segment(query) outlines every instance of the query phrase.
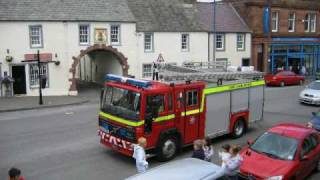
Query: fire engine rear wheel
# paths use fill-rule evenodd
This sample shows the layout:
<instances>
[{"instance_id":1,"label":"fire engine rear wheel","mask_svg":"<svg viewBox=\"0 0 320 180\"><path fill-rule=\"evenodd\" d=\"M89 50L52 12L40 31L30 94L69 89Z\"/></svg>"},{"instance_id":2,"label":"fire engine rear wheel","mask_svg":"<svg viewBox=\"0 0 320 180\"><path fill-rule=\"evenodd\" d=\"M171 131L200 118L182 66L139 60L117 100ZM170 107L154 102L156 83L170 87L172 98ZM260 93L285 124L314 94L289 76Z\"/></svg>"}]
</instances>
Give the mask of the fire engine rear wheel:
<instances>
[{"instance_id":1,"label":"fire engine rear wheel","mask_svg":"<svg viewBox=\"0 0 320 180\"><path fill-rule=\"evenodd\" d=\"M245 130L245 123L243 119L241 118L239 118L235 123L233 128L232 135L233 138L238 138L242 136L244 134Z\"/></svg>"},{"instance_id":2,"label":"fire engine rear wheel","mask_svg":"<svg viewBox=\"0 0 320 180\"><path fill-rule=\"evenodd\" d=\"M178 150L178 147L177 138L173 136L168 136L161 140L161 141L157 149L158 153L157 151L158 160L163 162L164 161L168 161L174 158L175 157Z\"/></svg>"}]
</instances>

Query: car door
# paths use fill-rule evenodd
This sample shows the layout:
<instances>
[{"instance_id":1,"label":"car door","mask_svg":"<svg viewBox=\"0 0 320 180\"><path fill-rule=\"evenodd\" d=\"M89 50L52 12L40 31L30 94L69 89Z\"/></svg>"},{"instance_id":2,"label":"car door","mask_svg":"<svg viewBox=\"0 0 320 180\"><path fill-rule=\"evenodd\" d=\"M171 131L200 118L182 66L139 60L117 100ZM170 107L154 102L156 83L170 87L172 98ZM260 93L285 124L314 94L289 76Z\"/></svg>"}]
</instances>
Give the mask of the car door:
<instances>
[{"instance_id":1,"label":"car door","mask_svg":"<svg viewBox=\"0 0 320 180\"><path fill-rule=\"evenodd\" d=\"M199 94L200 96L200 91L197 87L197 89L189 89L185 91L185 108L186 110L184 114L185 130L185 139L184 139L186 144L191 143L195 140L198 139L199 126L200 122L200 101Z\"/></svg>"},{"instance_id":2,"label":"car door","mask_svg":"<svg viewBox=\"0 0 320 180\"><path fill-rule=\"evenodd\" d=\"M299 83L299 79L295 73L288 71L287 73L289 81L289 84L298 84Z\"/></svg>"},{"instance_id":3,"label":"car door","mask_svg":"<svg viewBox=\"0 0 320 180\"><path fill-rule=\"evenodd\" d=\"M315 140L315 136L312 134L311 134L304 139L301 145L301 148L299 154L299 158L300 162L299 164L299 168L297 171L297 179L303 179L309 175L311 173L315 166L318 160L318 156L319 157L317 148L319 143L317 137Z\"/></svg>"}]
</instances>

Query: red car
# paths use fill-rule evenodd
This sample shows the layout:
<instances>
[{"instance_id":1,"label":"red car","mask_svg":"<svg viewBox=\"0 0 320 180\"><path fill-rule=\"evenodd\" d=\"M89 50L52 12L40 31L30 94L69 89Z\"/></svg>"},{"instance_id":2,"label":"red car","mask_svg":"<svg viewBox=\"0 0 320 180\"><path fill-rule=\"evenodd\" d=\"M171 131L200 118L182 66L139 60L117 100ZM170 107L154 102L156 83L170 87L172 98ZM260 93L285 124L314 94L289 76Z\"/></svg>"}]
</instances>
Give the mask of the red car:
<instances>
[{"instance_id":1,"label":"red car","mask_svg":"<svg viewBox=\"0 0 320 180\"><path fill-rule=\"evenodd\" d=\"M252 143L247 143L250 145L242 150L241 152L243 159L239 175L240 176L246 179L281 180L301 180L305 178L314 170L320 170L320 134L315 130L302 125L292 124L280 124L270 129L258 138Z\"/></svg>"},{"instance_id":2,"label":"red car","mask_svg":"<svg viewBox=\"0 0 320 180\"><path fill-rule=\"evenodd\" d=\"M280 71L274 75L270 74L265 75L265 78L264 76L267 85L274 85L284 87L282 86L289 85L299 84L301 85L303 84L305 79L304 76L302 76L298 75L291 71Z\"/></svg>"}]
</instances>

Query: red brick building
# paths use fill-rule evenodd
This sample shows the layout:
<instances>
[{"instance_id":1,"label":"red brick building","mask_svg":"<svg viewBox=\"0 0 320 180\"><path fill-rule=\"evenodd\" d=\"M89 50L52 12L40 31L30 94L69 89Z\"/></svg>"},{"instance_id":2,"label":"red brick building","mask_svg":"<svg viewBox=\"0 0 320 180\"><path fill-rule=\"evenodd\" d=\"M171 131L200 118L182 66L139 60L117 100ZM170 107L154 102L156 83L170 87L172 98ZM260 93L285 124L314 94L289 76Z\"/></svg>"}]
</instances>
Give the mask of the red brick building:
<instances>
[{"instance_id":1,"label":"red brick building","mask_svg":"<svg viewBox=\"0 0 320 180\"><path fill-rule=\"evenodd\" d=\"M238 12L246 22L252 31L252 58L251 63L257 70L269 72L275 72L280 69L290 69L299 72L300 67L305 66L307 70L307 75L312 75L320 70L320 1L316 0L276 0L271 1L267 0L242 0L238 1L232 0L224 0L231 2Z\"/></svg>"}]
</instances>

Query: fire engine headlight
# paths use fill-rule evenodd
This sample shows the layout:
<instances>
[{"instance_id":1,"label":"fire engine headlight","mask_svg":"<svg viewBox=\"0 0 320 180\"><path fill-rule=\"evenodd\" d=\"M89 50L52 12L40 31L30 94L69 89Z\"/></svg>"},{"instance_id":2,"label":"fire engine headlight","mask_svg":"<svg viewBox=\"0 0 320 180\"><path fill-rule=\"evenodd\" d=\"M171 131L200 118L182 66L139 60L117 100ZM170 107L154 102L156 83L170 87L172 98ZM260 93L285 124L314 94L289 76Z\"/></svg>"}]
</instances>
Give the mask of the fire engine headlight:
<instances>
[{"instance_id":1,"label":"fire engine headlight","mask_svg":"<svg viewBox=\"0 0 320 180\"><path fill-rule=\"evenodd\" d=\"M283 178L283 176L273 176L271 177L265 179L267 180L282 180Z\"/></svg>"}]
</instances>

